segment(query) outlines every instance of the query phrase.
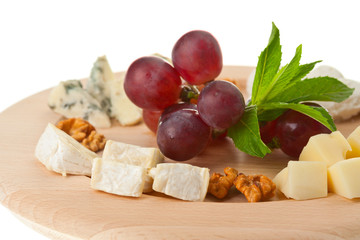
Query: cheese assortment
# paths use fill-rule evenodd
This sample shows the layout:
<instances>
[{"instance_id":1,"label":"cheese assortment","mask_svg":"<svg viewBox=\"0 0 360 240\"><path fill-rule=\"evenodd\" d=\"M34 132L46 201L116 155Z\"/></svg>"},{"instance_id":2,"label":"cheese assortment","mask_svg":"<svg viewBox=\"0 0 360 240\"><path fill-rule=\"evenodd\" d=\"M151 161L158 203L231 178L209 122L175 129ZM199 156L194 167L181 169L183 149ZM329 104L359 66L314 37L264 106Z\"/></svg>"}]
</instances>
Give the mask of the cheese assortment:
<instances>
[{"instance_id":1,"label":"cheese assortment","mask_svg":"<svg viewBox=\"0 0 360 240\"><path fill-rule=\"evenodd\" d=\"M332 192L349 199L356 198L360 198L360 153L359 148L360 144L360 127L358 127L346 138L338 131L328 134L321 134L311 137L301 153L298 161L289 161L288 166L278 173L273 180L279 189L286 197L301 200L322 197L326 196L327 192Z\"/></svg>"},{"instance_id":2,"label":"cheese assortment","mask_svg":"<svg viewBox=\"0 0 360 240\"><path fill-rule=\"evenodd\" d=\"M35 151L35 156L41 163L45 165L47 169L64 175L70 174L91 176L92 160L97 157L97 154L89 150L70 136L55 126L53 124L49 123L40 138L37 144Z\"/></svg>"},{"instance_id":3,"label":"cheese assortment","mask_svg":"<svg viewBox=\"0 0 360 240\"><path fill-rule=\"evenodd\" d=\"M90 185L94 189L123 196L139 197L144 193L150 192L154 190L176 198L191 201L203 201L206 196L210 177L208 169L180 163L163 163L164 157L158 148L142 147L109 140L106 143L102 158L82 145L69 135L49 122L38 142L35 151L36 158L45 165L47 169L61 174L65 176L68 174L92 176Z\"/></svg>"},{"instance_id":4,"label":"cheese assortment","mask_svg":"<svg viewBox=\"0 0 360 240\"><path fill-rule=\"evenodd\" d=\"M210 177L208 168L202 168L182 163L162 163L153 168L150 171L150 176L152 176L154 180L153 187L154 191L160 192L170 196L184 200L193 201L203 201L207 193L209 182Z\"/></svg>"},{"instance_id":5,"label":"cheese assortment","mask_svg":"<svg viewBox=\"0 0 360 240\"><path fill-rule=\"evenodd\" d=\"M100 158L95 158L93 164L92 170L91 185L92 188L106 192L123 196L139 197L142 195L144 187L146 174L146 168L139 166L132 165L119 162L115 161L106 161Z\"/></svg>"},{"instance_id":6,"label":"cheese assortment","mask_svg":"<svg viewBox=\"0 0 360 240\"><path fill-rule=\"evenodd\" d=\"M147 173L151 168L164 161L164 157L158 148L142 147L137 146L120 142L113 141L109 139L106 143L102 157L103 161L113 161L120 162L124 164L131 165L140 166L146 169ZM144 192L152 192L152 184L153 180L146 172L145 181Z\"/></svg>"},{"instance_id":7,"label":"cheese assortment","mask_svg":"<svg viewBox=\"0 0 360 240\"><path fill-rule=\"evenodd\" d=\"M142 111L129 100L124 91L123 84L124 78L123 74L117 79L111 69L106 57L102 56L97 59L91 71L89 79L85 88L84 88L79 80L71 80L60 82L58 86L54 88L50 94L48 102L49 107L54 111L68 118L82 118L88 121L96 127L103 128L107 128L111 127L111 118L116 118L121 125L125 126L137 124L142 120Z\"/></svg>"}]
</instances>

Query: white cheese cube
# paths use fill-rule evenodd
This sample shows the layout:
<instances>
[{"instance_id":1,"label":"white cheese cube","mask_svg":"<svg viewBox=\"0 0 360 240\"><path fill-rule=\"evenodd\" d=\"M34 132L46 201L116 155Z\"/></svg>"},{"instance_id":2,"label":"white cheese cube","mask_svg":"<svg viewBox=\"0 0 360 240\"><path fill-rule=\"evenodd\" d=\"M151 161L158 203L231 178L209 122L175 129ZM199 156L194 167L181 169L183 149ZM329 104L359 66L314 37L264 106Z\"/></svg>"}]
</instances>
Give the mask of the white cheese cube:
<instances>
[{"instance_id":1,"label":"white cheese cube","mask_svg":"<svg viewBox=\"0 0 360 240\"><path fill-rule=\"evenodd\" d=\"M284 169L275 177L273 181L281 192L283 192L286 197L295 199L296 200L303 200L323 197L327 196L328 189L327 184L327 170L325 162L305 161L289 161L288 167Z\"/></svg>"},{"instance_id":2,"label":"white cheese cube","mask_svg":"<svg viewBox=\"0 0 360 240\"><path fill-rule=\"evenodd\" d=\"M70 136L63 131L59 129L55 126L53 124L49 123L40 138L37 144L35 151L35 155L37 159L41 162L50 170L64 175L68 174L83 175L91 176L92 160L98 155L89 150Z\"/></svg>"},{"instance_id":3,"label":"white cheese cube","mask_svg":"<svg viewBox=\"0 0 360 240\"><path fill-rule=\"evenodd\" d=\"M164 158L163 154L162 154L158 148L146 147L142 147L130 144L128 144L111 140L107 140L106 144L104 149L102 158L106 161L116 161L124 163L138 166L142 166L146 168L150 168L155 167L158 163L163 162Z\"/></svg>"},{"instance_id":4,"label":"white cheese cube","mask_svg":"<svg viewBox=\"0 0 360 240\"><path fill-rule=\"evenodd\" d=\"M91 188L99 190L106 192L123 196L140 197L142 194L145 182L146 173L146 169L141 166L135 166L113 161L104 161L100 158L95 158L93 162L92 174L91 181Z\"/></svg>"},{"instance_id":5,"label":"white cheese cube","mask_svg":"<svg viewBox=\"0 0 360 240\"><path fill-rule=\"evenodd\" d=\"M184 200L193 201L203 201L207 193L208 186L210 177L208 168L202 168L194 166L188 164L178 163L160 163L154 168L150 170L150 174L154 180L153 187L154 191L160 192L170 196Z\"/></svg>"},{"instance_id":6,"label":"white cheese cube","mask_svg":"<svg viewBox=\"0 0 360 240\"><path fill-rule=\"evenodd\" d=\"M123 163L132 165L141 166L147 169L154 167L159 163L164 161L164 157L158 148L145 147L141 147L134 145L118 142L112 140L108 140L105 146L102 157L104 161L115 161ZM145 182L144 191L146 193L152 191L152 187L153 179L147 174Z\"/></svg>"},{"instance_id":7,"label":"white cheese cube","mask_svg":"<svg viewBox=\"0 0 360 240\"><path fill-rule=\"evenodd\" d=\"M341 161L336 163L329 168L328 169L328 181L329 191L350 199L356 198L360 198L360 158L354 158Z\"/></svg>"},{"instance_id":8,"label":"white cheese cube","mask_svg":"<svg viewBox=\"0 0 360 240\"><path fill-rule=\"evenodd\" d=\"M306 145L303 149L299 157L299 161L322 161L326 163L328 167L337 162L346 159L346 153L351 150L351 146L345 138L338 130L330 134L319 134L311 137Z\"/></svg>"},{"instance_id":9,"label":"white cheese cube","mask_svg":"<svg viewBox=\"0 0 360 240\"><path fill-rule=\"evenodd\" d=\"M48 103L49 107L54 111L68 118L81 118L88 121L96 127L103 128L107 128L111 126L110 119L97 100L90 95L87 91L82 88L82 84L77 80L69 80L61 82L58 86L53 88L49 96Z\"/></svg>"}]
</instances>

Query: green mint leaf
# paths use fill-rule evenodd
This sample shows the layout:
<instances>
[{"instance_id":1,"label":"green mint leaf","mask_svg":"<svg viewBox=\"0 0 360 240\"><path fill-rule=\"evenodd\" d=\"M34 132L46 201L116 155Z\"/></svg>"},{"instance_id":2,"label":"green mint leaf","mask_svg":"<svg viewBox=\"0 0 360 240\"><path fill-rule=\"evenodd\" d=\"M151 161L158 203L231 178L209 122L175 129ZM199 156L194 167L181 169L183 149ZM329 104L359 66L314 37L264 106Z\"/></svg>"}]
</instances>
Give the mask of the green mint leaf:
<instances>
[{"instance_id":1,"label":"green mint leaf","mask_svg":"<svg viewBox=\"0 0 360 240\"><path fill-rule=\"evenodd\" d=\"M287 110L285 109L273 109L269 110L264 110L258 113L258 120L261 122L266 122L274 120L284 113Z\"/></svg>"},{"instance_id":2,"label":"green mint leaf","mask_svg":"<svg viewBox=\"0 0 360 240\"><path fill-rule=\"evenodd\" d=\"M275 76L272 80L269 86L263 94L259 100L259 102L263 102L270 101L272 100L269 100L275 97L282 92L284 88L286 88L295 75L296 74L298 74L298 69L299 67L302 50L302 45L299 45L296 50L295 56L293 58L290 63L285 65Z\"/></svg>"},{"instance_id":3,"label":"green mint leaf","mask_svg":"<svg viewBox=\"0 0 360 240\"><path fill-rule=\"evenodd\" d=\"M334 78L328 77L319 77L313 78L305 79L284 90L281 94L277 95L272 101L277 102L288 102L297 103L303 101L329 101L340 102L346 99L353 93L354 89L349 87L340 81Z\"/></svg>"},{"instance_id":4,"label":"green mint leaf","mask_svg":"<svg viewBox=\"0 0 360 240\"><path fill-rule=\"evenodd\" d=\"M291 81L293 83L295 83L299 81L303 78L309 73L311 72L317 63L321 62L321 59L320 61L316 61L311 63L300 65L296 73Z\"/></svg>"},{"instance_id":5,"label":"green mint leaf","mask_svg":"<svg viewBox=\"0 0 360 240\"><path fill-rule=\"evenodd\" d=\"M259 112L263 111L267 111L279 109L291 109L297 111L306 115L314 119L322 124L328 128L332 131L336 131L336 127L331 116L329 114L324 108L320 107L309 106L307 105L296 103L289 103L280 102L276 103L269 103L261 105L261 110L259 106Z\"/></svg>"},{"instance_id":6,"label":"green mint leaf","mask_svg":"<svg viewBox=\"0 0 360 240\"><path fill-rule=\"evenodd\" d=\"M259 99L263 94L266 90L279 69L281 60L281 49L279 31L273 22L272 27L272 32L267 46L262 52L259 57L256 69L252 91L252 97L251 104L257 104Z\"/></svg>"},{"instance_id":7,"label":"green mint leaf","mask_svg":"<svg viewBox=\"0 0 360 240\"><path fill-rule=\"evenodd\" d=\"M240 121L228 129L228 136L232 138L236 147L242 151L253 156L263 157L272 151L262 142L260 135L259 125L257 115L257 110L256 106L250 106L246 108L244 113Z\"/></svg>"}]
</instances>

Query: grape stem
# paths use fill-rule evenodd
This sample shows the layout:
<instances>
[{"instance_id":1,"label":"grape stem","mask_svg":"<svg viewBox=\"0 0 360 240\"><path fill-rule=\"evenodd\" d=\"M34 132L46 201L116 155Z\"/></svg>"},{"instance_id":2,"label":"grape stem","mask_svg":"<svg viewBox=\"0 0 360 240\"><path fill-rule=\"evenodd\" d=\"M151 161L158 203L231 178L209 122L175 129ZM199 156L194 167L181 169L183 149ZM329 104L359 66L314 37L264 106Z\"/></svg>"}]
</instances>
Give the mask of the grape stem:
<instances>
[{"instance_id":1,"label":"grape stem","mask_svg":"<svg viewBox=\"0 0 360 240\"><path fill-rule=\"evenodd\" d=\"M193 99L198 99L200 93L196 86L192 85L184 85L182 88L180 95L181 100L185 102L189 102Z\"/></svg>"}]
</instances>

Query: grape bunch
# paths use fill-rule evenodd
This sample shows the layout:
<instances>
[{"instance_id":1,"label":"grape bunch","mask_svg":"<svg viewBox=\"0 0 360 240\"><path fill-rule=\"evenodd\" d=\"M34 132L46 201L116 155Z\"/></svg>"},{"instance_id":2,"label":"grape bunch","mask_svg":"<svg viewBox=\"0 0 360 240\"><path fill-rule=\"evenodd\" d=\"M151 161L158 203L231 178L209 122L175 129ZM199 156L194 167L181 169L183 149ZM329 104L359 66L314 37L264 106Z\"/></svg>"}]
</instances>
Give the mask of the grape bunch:
<instances>
[{"instance_id":1,"label":"grape bunch","mask_svg":"<svg viewBox=\"0 0 360 240\"><path fill-rule=\"evenodd\" d=\"M172 65L159 57L142 57L134 61L127 70L124 83L124 88L127 95L133 103L143 109L143 119L148 128L156 133L158 146L161 152L168 158L179 161L184 161L192 158L204 151L212 138L212 133L223 133L231 126L240 120L244 112L245 106L243 95L235 85L225 80L214 80L221 72L223 66L221 49L216 39L209 32L197 30L184 34L175 44L172 51ZM199 84L203 87L201 91L196 91Z\"/></svg>"}]
</instances>

